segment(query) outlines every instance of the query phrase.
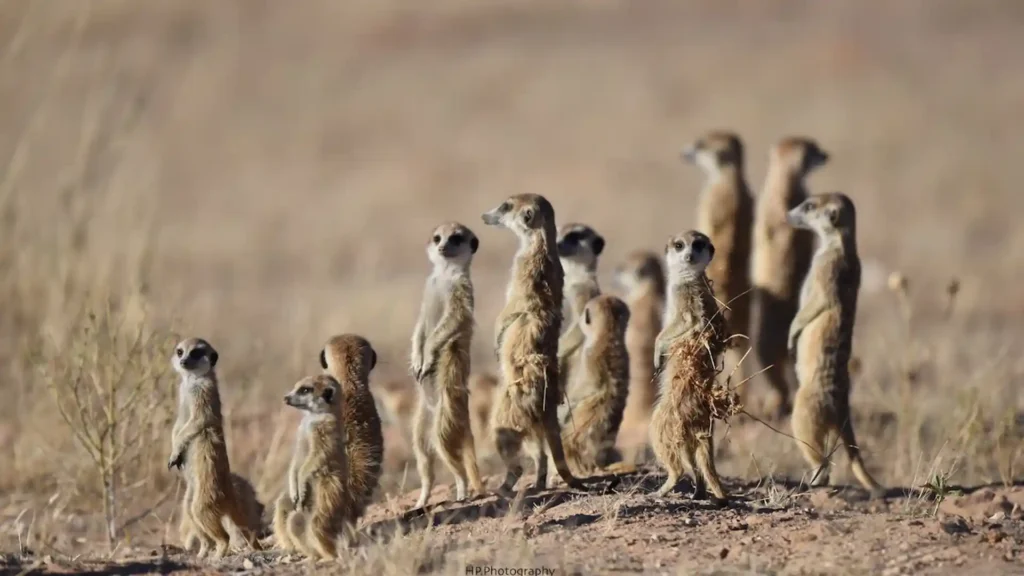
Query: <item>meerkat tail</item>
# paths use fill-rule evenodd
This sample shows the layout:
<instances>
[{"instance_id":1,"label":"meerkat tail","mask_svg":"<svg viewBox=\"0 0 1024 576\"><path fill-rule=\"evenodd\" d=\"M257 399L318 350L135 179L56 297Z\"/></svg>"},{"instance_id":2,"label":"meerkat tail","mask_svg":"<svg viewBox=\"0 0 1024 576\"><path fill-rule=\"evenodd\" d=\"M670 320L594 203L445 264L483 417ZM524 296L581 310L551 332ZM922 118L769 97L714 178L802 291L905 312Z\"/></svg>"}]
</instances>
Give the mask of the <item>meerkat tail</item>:
<instances>
[{"instance_id":1,"label":"meerkat tail","mask_svg":"<svg viewBox=\"0 0 1024 576\"><path fill-rule=\"evenodd\" d=\"M864 488L876 494L881 492L882 488L867 471L861 456L849 418L845 422L840 428L840 436L845 446L852 471L854 475Z\"/></svg>"},{"instance_id":2,"label":"meerkat tail","mask_svg":"<svg viewBox=\"0 0 1024 576\"><path fill-rule=\"evenodd\" d=\"M633 473L637 471L637 467L633 464L622 461L614 462L602 468L603 472L611 474L622 474Z\"/></svg>"},{"instance_id":3,"label":"meerkat tail","mask_svg":"<svg viewBox=\"0 0 1024 576\"><path fill-rule=\"evenodd\" d=\"M550 410L550 416L545 417L549 420L544 427L546 439L551 456L558 474L567 485L575 489L584 489L584 484L577 478L572 473L568 465L561 441L560 431L557 422L557 416L554 410Z\"/></svg>"},{"instance_id":4,"label":"meerkat tail","mask_svg":"<svg viewBox=\"0 0 1024 576\"><path fill-rule=\"evenodd\" d=\"M470 431L465 438L462 456L471 488L477 496L484 494L484 486L480 474L475 449L475 443L473 435Z\"/></svg>"}]
</instances>

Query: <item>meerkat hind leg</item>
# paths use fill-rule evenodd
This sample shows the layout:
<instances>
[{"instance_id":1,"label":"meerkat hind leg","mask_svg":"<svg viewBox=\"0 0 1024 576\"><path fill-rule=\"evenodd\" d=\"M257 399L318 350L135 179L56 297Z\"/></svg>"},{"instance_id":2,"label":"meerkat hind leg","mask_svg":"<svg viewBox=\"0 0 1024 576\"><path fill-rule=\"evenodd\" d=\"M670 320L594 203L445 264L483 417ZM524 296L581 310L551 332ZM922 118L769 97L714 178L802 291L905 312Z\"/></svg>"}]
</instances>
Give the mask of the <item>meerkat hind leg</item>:
<instances>
[{"instance_id":1,"label":"meerkat hind leg","mask_svg":"<svg viewBox=\"0 0 1024 576\"><path fill-rule=\"evenodd\" d=\"M713 496L712 501L721 504L728 498L722 486L715 467L713 454L714 450L711 436L698 440L694 456L694 476L700 480L698 485L704 492L700 499L708 498L706 492L709 488Z\"/></svg>"},{"instance_id":2,"label":"meerkat hind leg","mask_svg":"<svg viewBox=\"0 0 1024 576\"><path fill-rule=\"evenodd\" d=\"M534 431L534 440L536 447L536 451L534 455L536 474L536 480L533 486L535 490L540 491L546 490L549 471L548 464L548 453L543 428Z\"/></svg>"},{"instance_id":3,"label":"meerkat hind leg","mask_svg":"<svg viewBox=\"0 0 1024 576\"><path fill-rule=\"evenodd\" d=\"M462 439L449 434L444 437L440 434L441 423L439 418L435 434L437 439L436 446L443 462L455 479L456 495L455 500L460 502L465 500L467 496L467 473L463 457L463 448L465 444Z\"/></svg>"},{"instance_id":4,"label":"meerkat hind leg","mask_svg":"<svg viewBox=\"0 0 1024 576\"><path fill-rule=\"evenodd\" d=\"M520 460L520 455L522 448L523 436L520 432L507 428L497 428L494 433L497 451L506 468L506 475L504 481L499 487L498 492L507 498L513 496L515 486L523 474L523 470Z\"/></svg>"},{"instance_id":5,"label":"meerkat hind leg","mask_svg":"<svg viewBox=\"0 0 1024 576\"><path fill-rule=\"evenodd\" d=\"M822 424L822 419L812 412L798 392L794 405L792 417L792 424L793 434L804 458L811 467L812 473L811 485L815 487L827 486L830 480L829 473L830 463L827 457L826 443L829 433Z\"/></svg>"},{"instance_id":6,"label":"meerkat hind leg","mask_svg":"<svg viewBox=\"0 0 1024 576\"><path fill-rule=\"evenodd\" d=\"M414 508L422 508L427 504L434 485L434 448L431 438L431 427L432 415L426 410L425 402L422 398L415 417L414 430L414 449L418 472L420 477L421 485L420 495Z\"/></svg>"}]
</instances>

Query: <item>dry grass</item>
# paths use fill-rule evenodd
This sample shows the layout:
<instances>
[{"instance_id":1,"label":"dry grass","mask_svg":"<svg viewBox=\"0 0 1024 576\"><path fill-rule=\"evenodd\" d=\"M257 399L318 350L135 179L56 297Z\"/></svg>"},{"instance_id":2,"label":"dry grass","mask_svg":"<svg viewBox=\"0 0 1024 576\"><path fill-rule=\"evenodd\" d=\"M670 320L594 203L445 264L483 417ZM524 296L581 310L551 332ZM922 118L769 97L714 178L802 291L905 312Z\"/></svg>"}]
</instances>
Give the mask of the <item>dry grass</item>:
<instances>
[{"instance_id":1,"label":"dry grass","mask_svg":"<svg viewBox=\"0 0 1024 576\"><path fill-rule=\"evenodd\" d=\"M1018 290L1024 269L1020 145L1024 8L1014 1L756 3L621 1L578 3L444 0L432 3L307 1L303 3L97 0L70 2L0 1L0 392L0 550L72 555L101 553L109 537L116 550L157 545L167 537L178 482L162 467L169 433L168 342L183 335L202 335L219 348L232 468L249 477L268 503L280 486L294 423L279 398L298 378L316 371L318 346L333 332L364 333L381 352L376 379L402 376L427 261L421 246L437 221L457 219L477 230L483 244L474 264L479 332L473 356L479 369L493 366L488 337L514 245L479 224L480 211L511 192L541 192L553 202L560 218L588 222L609 240L601 273L635 247L659 248L668 236L688 227L701 174L678 161L679 146L710 127L739 130L749 149L748 179L759 189L769 143L788 132L817 137L834 160L810 181L814 190L842 189L857 202L864 273L855 352L861 362L853 393L857 435L876 478L891 487L1006 482L1022 477L1022 299ZM795 444L759 427L731 432L719 471L737 477L800 477L805 471ZM443 565L434 536L413 534L387 546L420 546L424 554L363 556L352 567L396 572ZM392 455L382 496L415 486L415 475ZM886 275L897 269L910 278L906 291L885 292ZM946 283L959 278L956 306L948 311ZM500 554L531 554L526 541Z\"/></svg>"}]
</instances>

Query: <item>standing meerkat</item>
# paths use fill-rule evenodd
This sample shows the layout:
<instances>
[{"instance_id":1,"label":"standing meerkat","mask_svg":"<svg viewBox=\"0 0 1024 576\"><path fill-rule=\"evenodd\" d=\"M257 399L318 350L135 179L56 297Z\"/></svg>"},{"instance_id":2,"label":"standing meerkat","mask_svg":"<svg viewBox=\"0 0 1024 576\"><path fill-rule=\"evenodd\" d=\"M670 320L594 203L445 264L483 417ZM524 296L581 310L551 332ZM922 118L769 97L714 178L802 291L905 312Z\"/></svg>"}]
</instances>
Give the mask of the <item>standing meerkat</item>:
<instances>
[{"instance_id":1,"label":"standing meerkat","mask_svg":"<svg viewBox=\"0 0 1024 576\"><path fill-rule=\"evenodd\" d=\"M629 452L646 443L647 427L657 390L651 361L656 337L661 330L665 299L665 277L661 259L653 251L633 251L614 271L614 283L624 292L623 296L630 310L630 318L626 330L625 341L630 364L630 385L620 431L620 442Z\"/></svg>"},{"instance_id":2,"label":"standing meerkat","mask_svg":"<svg viewBox=\"0 0 1024 576\"><path fill-rule=\"evenodd\" d=\"M536 194L518 194L510 197L497 207L483 214L482 219L486 225L503 227L515 233L519 240L519 247L513 264L504 307L497 319L495 329L495 350L498 357L501 382L492 416L492 425L497 452L506 466L506 477L498 491L509 496L523 472L520 456L524 440L531 440L536 449L537 478L535 488L546 488L547 460L544 445L550 450L560 477L572 488L583 489L583 483L572 475L566 462L561 442L557 409L561 396L558 372L558 340L561 330L563 295L563 271L557 254L555 212L548 199Z\"/></svg>"},{"instance_id":3,"label":"standing meerkat","mask_svg":"<svg viewBox=\"0 0 1024 576\"><path fill-rule=\"evenodd\" d=\"M758 362L765 371L763 378L774 391L777 399L774 411L778 419L791 412L790 394L797 384L783 342L798 308L800 287L810 265L813 248L813 233L792 227L787 221L787 212L805 200L808 195L804 180L814 169L827 163L830 156L812 140L800 137L785 137L770 150L768 171L764 187L756 202L751 276L754 289L754 301L752 330Z\"/></svg>"},{"instance_id":4,"label":"standing meerkat","mask_svg":"<svg viewBox=\"0 0 1024 576\"><path fill-rule=\"evenodd\" d=\"M348 468L347 477L353 499L356 504L356 517L361 516L370 502L377 487L381 473L384 447L382 425L369 384L369 377L377 362L377 354L369 342L363 337L353 334L344 334L330 337L319 355L321 367L338 381L341 387L342 424L344 428Z\"/></svg>"},{"instance_id":5,"label":"standing meerkat","mask_svg":"<svg viewBox=\"0 0 1024 576\"><path fill-rule=\"evenodd\" d=\"M348 464L347 460L342 412L338 404L342 399L341 384L327 373L311 377L306 377L297 382L290 393L284 396L285 403L304 412L298 431L292 459L289 467L287 493L281 495L275 511L274 526L275 539L286 549L295 549L312 558L331 559L336 557L339 537L346 538L351 534L357 514L357 506L347 481Z\"/></svg>"},{"instance_id":6,"label":"standing meerkat","mask_svg":"<svg viewBox=\"0 0 1024 576\"><path fill-rule=\"evenodd\" d=\"M719 301L731 333L745 335L749 333L751 293L750 274L751 239L754 214L754 201L744 175L744 147L739 137L734 133L726 131L712 131L700 138L683 152L683 158L703 168L707 179L698 199L696 229L708 235L717 252L717 256L705 272L712 282L714 294ZM734 339L726 351L727 359L742 382L746 370L738 363L750 345Z\"/></svg>"},{"instance_id":7,"label":"standing meerkat","mask_svg":"<svg viewBox=\"0 0 1024 576\"><path fill-rule=\"evenodd\" d=\"M255 550L261 549L257 540L259 525L251 525L251 515L247 513L247 505L238 498L231 472L226 445L217 376L215 369L219 355L209 342L200 338L188 338L178 343L171 359L172 368L180 375L178 416L172 430L171 454L168 460L168 469L176 467L183 472L186 482L181 524L179 530L185 545L189 548L197 536L200 542L198 555L204 558L215 545L214 558L222 558L230 548L230 535L224 524L225 519L235 526L249 545Z\"/></svg>"},{"instance_id":8,"label":"standing meerkat","mask_svg":"<svg viewBox=\"0 0 1024 576\"><path fill-rule=\"evenodd\" d=\"M660 392L650 423L650 442L656 458L667 473L666 481L656 494L662 496L672 491L687 468L693 471L695 489L693 499L704 499L708 488L720 503L727 498L715 468L713 457L713 416L711 407L702 395L713 383L717 372L716 363L724 351L726 340L726 325L708 282L705 270L713 260L716 250L710 239L701 232L689 231L671 238L665 250L669 287L664 327L656 340L654 358L655 373L660 377Z\"/></svg>"},{"instance_id":9,"label":"standing meerkat","mask_svg":"<svg viewBox=\"0 0 1024 576\"><path fill-rule=\"evenodd\" d=\"M570 397L569 415L563 420L562 441L567 460L574 474L588 475L620 461L621 457L615 446L629 390L629 376L630 364L625 339L630 313L628 306L620 299L611 295L602 295L591 299L584 307L579 322L584 338L580 359L573 374L575 380Z\"/></svg>"},{"instance_id":10,"label":"standing meerkat","mask_svg":"<svg viewBox=\"0 0 1024 576\"><path fill-rule=\"evenodd\" d=\"M562 334L559 339L558 354L559 384L564 393L568 394L571 386L576 380L570 375L581 357L581 348L585 339L580 324L581 315L586 304L601 293L597 278L597 269L598 259L605 245L605 240L592 228L584 224L572 223L560 227L557 243L557 251L564 274L564 286Z\"/></svg>"},{"instance_id":11,"label":"standing meerkat","mask_svg":"<svg viewBox=\"0 0 1024 576\"><path fill-rule=\"evenodd\" d=\"M792 417L793 433L806 460L814 469L813 486L823 486L829 483L829 443L837 437L845 447L853 473L861 484L876 496L883 490L867 471L861 458L853 429L849 403L850 381L849 369L861 271L856 242L856 211L852 200L842 193L834 192L809 197L788 213L788 221L795 227L813 231L819 241L810 271L801 289L800 306L788 332L787 347L791 356L795 355L795 367L799 386L795 394Z\"/></svg>"},{"instance_id":12,"label":"standing meerkat","mask_svg":"<svg viewBox=\"0 0 1024 576\"><path fill-rule=\"evenodd\" d=\"M461 501L467 497L467 479L476 494L483 494L483 488L478 469L471 423L467 382L470 372L470 350L474 327L474 296L470 270L473 256L479 248L479 240L469 228L459 223L446 223L435 228L425 250L434 267L425 284L420 313L412 336L411 367L414 376L419 384L419 400L413 424L414 449L421 485L420 495L414 507L420 508L426 505L434 484L434 450L456 479L456 500Z\"/></svg>"}]
</instances>

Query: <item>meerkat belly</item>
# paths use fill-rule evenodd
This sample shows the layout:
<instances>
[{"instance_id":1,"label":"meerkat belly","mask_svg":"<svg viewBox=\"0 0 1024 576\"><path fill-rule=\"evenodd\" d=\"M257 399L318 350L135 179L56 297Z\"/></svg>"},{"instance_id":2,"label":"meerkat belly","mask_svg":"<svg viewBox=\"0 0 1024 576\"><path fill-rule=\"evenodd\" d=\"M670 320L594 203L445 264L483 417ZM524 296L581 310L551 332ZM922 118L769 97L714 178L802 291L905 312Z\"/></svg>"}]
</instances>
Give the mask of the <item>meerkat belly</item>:
<instances>
[{"instance_id":1,"label":"meerkat belly","mask_svg":"<svg viewBox=\"0 0 1024 576\"><path fill-rule=\"evenodd\" d=\"M828 355L834 355L834 351L829 350L828 343L835 340L835 328L837 324L833 313L827 312L820 315L806 326L799 336L796 348L796 373L801 386L820 380L828 366Z\"/></svg>"}]
</instances>

